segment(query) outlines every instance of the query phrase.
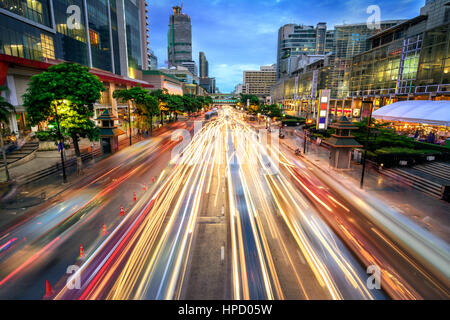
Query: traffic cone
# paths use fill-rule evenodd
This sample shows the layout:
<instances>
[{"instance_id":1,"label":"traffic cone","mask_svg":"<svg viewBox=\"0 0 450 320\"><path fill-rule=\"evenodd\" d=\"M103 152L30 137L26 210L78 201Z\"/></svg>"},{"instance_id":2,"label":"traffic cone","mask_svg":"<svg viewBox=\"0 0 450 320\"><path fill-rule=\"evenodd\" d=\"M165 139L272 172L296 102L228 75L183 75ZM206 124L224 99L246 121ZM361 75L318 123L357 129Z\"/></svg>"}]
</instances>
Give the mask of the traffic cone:
<instances>
[{"instance_id":1,"label":"traffic cone","mask_svg":"<svg viewBox=\"0 0 450 320\"><path fill-rule=\"evenodd\" d=\"M102 229L103 235L106 235L107 233L106 226L107 225L103 224Z\"/></svg>"},{"instance_id":2,"label":"traffic cone","mask_svg":"<svg viewBox=\"0 0 450 320\"><path fill-rule=\"evenodd\" d=\"M83 245L80 245L80 258L84 257L84 250Z\"/></svg>"},{"instance_id":3,"label":"traffic cone","mask_svg":"<svg viewBox=\"0 0 450 320\"><path fill-rule=\"evenodd\" d=\"M53 290L50 284L49 280L46 280L46 291L44 297L45 298L50 298L53 294Z\"/></svg>"},{"instance_id":4,"label":"traffic cone","mask_svg":"<svg viewBox=\"0 0 450 320\"><path fill-rule=\"evenodd\" d=\"M133 192L133 201L137 201L136 194L137 193Z\"/></svg>"},{"instance_id":5,"label":"traffic cone","mask_svg":"<svg viewBox=\"0 0 450 320\"><path fill-rule=\"evenodd\" d=\"M125 212L123 208L123 206L121 206L120 209L120 216L125 216Z\"/></svg>"},{"instance_id":6,"label":"traffic cone","mask_svg":"<svg viewBox=\"0 0 450 320\"><path fill-rule=\"evenodd\" d=\"M152 181L154 184L155 181L155 177L152 177Z\"/></svg>"},{"instance_id":7,"label":"traffic cone","mask_svg":"<svg viewBox=\"0 0 450 320\"><path fill-rule=\"evenodd\" d=\"M143 186L143 191L146 191L147 189L147 187L145 183Z\"/></svg>"}]
</instances>

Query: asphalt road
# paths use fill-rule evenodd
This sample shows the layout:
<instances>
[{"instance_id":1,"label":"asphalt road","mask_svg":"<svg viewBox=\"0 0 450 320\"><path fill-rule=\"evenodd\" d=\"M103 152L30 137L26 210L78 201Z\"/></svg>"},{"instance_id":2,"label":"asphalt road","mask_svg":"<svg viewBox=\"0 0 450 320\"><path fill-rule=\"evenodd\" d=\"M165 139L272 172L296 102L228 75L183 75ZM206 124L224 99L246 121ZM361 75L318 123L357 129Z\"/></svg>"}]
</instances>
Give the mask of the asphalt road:
<instances>
[{"instance_id":1,"label":"asphalt road","mask_svg":"<svg viewBox=\"0 0 450 320\"><path fill-rule=\"evenodd\" d=\"M448 245L431 242L424 233L399 223L380 205L344 190L338 183L306 160L296 156L279 142L277 133L258 132L241 119L241 115L230 109L223 109L218 116L202 126L180 122L178 134L174 136L175 128L154 138L143 141L96 164L98 171L85 177L82 181L50 203L41 205L25 220L19 221L0 233L0 299L40 299L44 296L46 279L53 289L48 299L372 299L398 299L449 298L449 288L444 266L449 256ZM381 271L381 289L368 286L371 274L366 271L368 266L374 266ZM412 235L424 236L420 244ZM424 254L419 248L426 245L428 251ZM80 258L80 244L84 252ZM124 215L119 214L123 205Z\"/></svg>"}]
</instances>

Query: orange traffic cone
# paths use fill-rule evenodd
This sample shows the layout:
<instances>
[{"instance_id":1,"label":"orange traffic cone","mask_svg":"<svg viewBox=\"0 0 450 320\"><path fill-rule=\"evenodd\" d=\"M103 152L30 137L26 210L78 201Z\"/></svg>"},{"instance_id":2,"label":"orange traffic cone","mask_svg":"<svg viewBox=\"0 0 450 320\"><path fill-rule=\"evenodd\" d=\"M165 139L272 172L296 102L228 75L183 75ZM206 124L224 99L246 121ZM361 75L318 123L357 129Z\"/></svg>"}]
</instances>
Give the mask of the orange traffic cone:
<instances>
[{"instance_id":1,"label":"orange traffic cone","mask_svg":"<svg viewBox=\"0 0 450 320\"><path fill-rule=\"evenodd\" d=\"M123 206L121 206L120 209L120 216L125 216L125 212L123 208Z\"/></svg>"},{"instance_id":2,"label":"orange traffic cone","mask_svg":"<svg viewBox=\"0 0 450 320\"><path fill-rule=\"evenodd\" d=\"M136 193L134 191L133 194L133 201L137 201Z\"/></svg>"},{"instance_id":3,"label":"orange traffic cone","mask_svg":"<svg viewBox=\"0 0 450 320\"><path fill-rule=\"evenodd\" d=\"M143 191L146 191L147 189L147 187L145 183L143 186Z\"/></svg>"},{"instance_id":4,"label":"orange traffic cone","mask_svg":"<svg viewBox=\"0 0 450 320\"><path fill-rule=\"evenodd\" d=\"M155 181L155 177L152 177L152 181L154 184Z\"/></svg>"},{"instance_id":5,"label":"orange traffic cone","mask_svg":"<svg viewBox=\"0 0 450 320\"><path fill-rule=\"evenodd\" d=\"M46 291L44 297L46 298L50 298L53 294L53 290L50 284L49 280L46 280Z\"/></svg>"},{"instance_id":6,"label":"orange traffic cone","mask_svg":"<svg viewBox=\"0 0 450 320\"><path fill-rule=\"evenodd\" d=\"M80 245L80 257L81 259L84 255L84 250L83 245Z\"/></svg>"},{"instance_id":7,"label":"orange traffic cone","mask_svg":"<svg viewBox=\"0 0 450 320\"><path fill-rule=\"evenodd\" d=\"M103 224L102 229L103 235L106 235L107 233L106 226L107 225Z\"/></svg>"}]
</instances>

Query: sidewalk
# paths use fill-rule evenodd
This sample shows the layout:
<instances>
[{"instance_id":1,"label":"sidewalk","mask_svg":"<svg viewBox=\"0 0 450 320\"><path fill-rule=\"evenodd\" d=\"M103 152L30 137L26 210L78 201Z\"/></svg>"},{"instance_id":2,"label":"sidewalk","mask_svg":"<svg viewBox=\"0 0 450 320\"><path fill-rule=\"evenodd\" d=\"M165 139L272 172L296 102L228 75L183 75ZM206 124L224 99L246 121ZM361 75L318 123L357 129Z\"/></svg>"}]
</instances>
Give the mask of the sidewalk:
<instances>
[{"instance_id":1,"label":"sidewalk","mask_svg":"<svg viewBox=\"0 0 450 320\"><path fill-rule=\"evenodd\" d=\"M28 213L33 211L32 208L41 204L46 201L50 201L66 190L69 189L80 180L91 174L95 168L95 164L108 156L101 155L83 162L83 175L78 176L76 166L67 167L66 172L68 181L67 185L62 183L62 173L53 174L32 183L17 186L17 191L11 200L0 204L0 228L19 218L26 217ZM57 151L49 151L47 152L37 152L38 156L34 159L22 165L11 169L10 173L13 178L17 178L22 176L26 176L53 166L60 162L60 153ZM132 141L133 145L140 141L158 136L160 130L164 130L170 127L173 123L169 123L160 128L154 130L152 136L133 136ZM91 152L91 147L92 143L87 139L83 139L80 143L80 152L87 153ZM119 150L129 147L129 136L124 135L119 138ZM5 172L0 170L0 181L5 180ZM180 118L178 122L189 121L190 119ZM97 150L100 147L98 141L95 146Z\"/></svg>"},{"instance_id":2,"label":"sidewalk","mask_svg":"<svg viewBox=\"0 0 450 320\"><path fill-rule=\"evenodd\" d=\"M369 166L366 169L364 184L364 190L369 194L379 199L383 202L448 243L450 243L450 203L430 197L425 194L386 176L381 174ZM329 166L329 150L314 143L308 142L307 147L306 159L339 181L353 188L360 188L360 182L362 170L362 166L352 162L352 168L347 170L335 170ZM296 130L296 135L291 135L295 129L284 129L287 133L285 139L280 142L294 150L300 148L303 154L304 135L302 131Z\"/></svg>"}]
</instances>

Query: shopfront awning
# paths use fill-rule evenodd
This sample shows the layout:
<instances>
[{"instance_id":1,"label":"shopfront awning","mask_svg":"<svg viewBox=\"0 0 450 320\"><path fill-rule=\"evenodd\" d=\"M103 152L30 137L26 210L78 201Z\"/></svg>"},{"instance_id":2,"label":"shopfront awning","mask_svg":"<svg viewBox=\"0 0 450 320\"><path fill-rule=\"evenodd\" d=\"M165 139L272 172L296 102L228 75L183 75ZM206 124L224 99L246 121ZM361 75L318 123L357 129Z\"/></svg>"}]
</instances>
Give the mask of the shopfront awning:
<instances>
[{"instance_id":1,"label":"shopfront awning","mask_svg":"<svg viewBox=\"0 0 450 320\"><path fill-rule=\"evenodd\" d=\"M411 101L403 101L394 103L383 107L373 112L373 117L378 120L395 121L444 126L450 126L450 101L439 101L417 100L413 100Z\"/></svg>"}]
</instances>

